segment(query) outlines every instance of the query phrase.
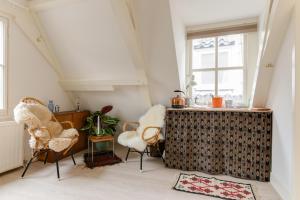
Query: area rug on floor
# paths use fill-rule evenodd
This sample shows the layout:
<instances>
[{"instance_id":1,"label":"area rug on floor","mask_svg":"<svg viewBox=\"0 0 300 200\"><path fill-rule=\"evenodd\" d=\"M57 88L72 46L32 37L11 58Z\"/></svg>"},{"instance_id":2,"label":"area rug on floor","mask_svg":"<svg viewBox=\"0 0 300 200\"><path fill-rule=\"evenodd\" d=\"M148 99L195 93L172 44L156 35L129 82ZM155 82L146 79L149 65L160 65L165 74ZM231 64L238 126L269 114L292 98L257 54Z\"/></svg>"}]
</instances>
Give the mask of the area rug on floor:
<instances>
[{"instance_id":1,"label":"area rug on floor","mask_svg":"<svg viewBox=\"0 0 300 200\"><path fill-rule=\"evenodd\" d=\"M211 178L207 177L200 176L193 174L185 174L181 173L178 179L176 184L173 188L176 190L181 191L198 194L208 196L229 200L254 200L256 199L250 184L246 184L229 181L222 180L212 177Z\"/></svg>"},{"instance_id":2,"label":"area rug on floor","mask_svg":"<svg viewBox=\"0 0 300 200\"><path fill-rule=\"evenodd\" d=\"M91 154L85 153L84 156L84 162L85 162L87 167L91 168L99 166L112 165L122 162L122 160L118 157L115 154L114 157L112 152L95 152L93 157L93 161L92 163L92 158Z\"/></svg>"}]
</instances>

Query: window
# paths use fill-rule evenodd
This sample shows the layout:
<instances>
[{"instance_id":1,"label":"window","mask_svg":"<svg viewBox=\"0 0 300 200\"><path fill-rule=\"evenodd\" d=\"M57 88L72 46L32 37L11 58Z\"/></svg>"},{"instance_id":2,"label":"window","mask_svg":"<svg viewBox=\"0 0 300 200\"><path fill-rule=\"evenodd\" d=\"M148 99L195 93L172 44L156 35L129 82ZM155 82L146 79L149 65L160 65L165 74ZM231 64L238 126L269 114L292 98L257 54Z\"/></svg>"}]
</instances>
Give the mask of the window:
<instances>
[{"instance_id":1,"label":"window","mask_svg":"<svg viewBox=\"0 0 300 200\"><path fill-rule=\"evenodd\" d=\"M6 84L7 77L6 79L7 73L6 57L7 49L7 21L5 18L1 18L0 16L0 114L5 115L3 114L7 114L6 111L6 107L7 102L6 98L7 94L6 88L7 82Z\"/></svg>"},{"instance_id":2,"label":"window","mask_svg":"<svg viewBox=\"0 0 300 200\"><path fill-rule=\"evenodd\" d=\"M190 40L190 70L190 75L193 75L194 79L197 84L191 88L190 92L193 99L197 99L197 104L203 105L207 105L211 103L211 96L222 96L225 100L228 99L233 100L233 103L238 106L246 104L246 96L245 85L246 87L244 58L245 52L244 48L245 40L245 34L233 34L235 35L230 35L197 39Z\"/></svg>"}]
</instances>

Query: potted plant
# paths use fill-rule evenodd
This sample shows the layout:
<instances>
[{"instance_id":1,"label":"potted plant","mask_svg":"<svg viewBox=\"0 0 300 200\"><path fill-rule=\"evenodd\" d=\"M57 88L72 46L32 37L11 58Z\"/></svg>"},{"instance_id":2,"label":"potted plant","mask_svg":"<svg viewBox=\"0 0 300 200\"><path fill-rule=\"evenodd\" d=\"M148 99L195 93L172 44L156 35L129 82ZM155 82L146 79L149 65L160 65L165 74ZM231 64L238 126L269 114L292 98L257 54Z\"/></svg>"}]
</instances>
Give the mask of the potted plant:
<instances>
[{"instance_id":1,"label":"potted plant","mask_svg":"<svg viewBox=\"0 0 300 200\"><path fill-rule=\"evenodd\" d=\"M118 118L109 116L106 114L109 112L113 109L113 106L109 105L104 107L99 111L97 111L93 113L91 113L89 117L87 117L85 126L79 130L86 132L88 135L99 136L110 135L114 135L115 131L116 131L116 127L120 120Z\"/></svg>"}]
</instances>

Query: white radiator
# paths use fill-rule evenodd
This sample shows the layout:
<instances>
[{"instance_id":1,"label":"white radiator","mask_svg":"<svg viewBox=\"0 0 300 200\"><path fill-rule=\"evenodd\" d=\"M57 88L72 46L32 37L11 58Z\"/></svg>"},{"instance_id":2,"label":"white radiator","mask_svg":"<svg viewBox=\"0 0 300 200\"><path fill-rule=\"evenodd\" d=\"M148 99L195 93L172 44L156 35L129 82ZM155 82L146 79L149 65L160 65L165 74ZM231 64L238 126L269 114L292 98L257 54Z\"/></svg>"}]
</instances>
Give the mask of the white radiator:
<instances>
[{"instance_id":1,"label":"white radiator","mask_svg":"<svg viewBox=\"0 0 300 200\"><path fill-rule=\"evenodd\" d=\"M24 138L23 140L24 136L23 126L17 124L13 121L8 121L4 122L0 122L0 173L19 167L23 165L24 151L23 144Z\"/></svg>"}]
</instances>

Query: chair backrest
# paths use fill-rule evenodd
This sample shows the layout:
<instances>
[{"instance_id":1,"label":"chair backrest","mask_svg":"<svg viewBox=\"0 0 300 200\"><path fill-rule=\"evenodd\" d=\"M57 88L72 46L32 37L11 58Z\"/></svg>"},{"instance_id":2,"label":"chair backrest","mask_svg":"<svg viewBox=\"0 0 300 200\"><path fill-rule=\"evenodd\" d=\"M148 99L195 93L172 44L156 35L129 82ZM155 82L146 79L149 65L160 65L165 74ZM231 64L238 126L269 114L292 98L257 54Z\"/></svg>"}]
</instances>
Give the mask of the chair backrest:
<instances>
[{"instance_id":1,"label":"chair backrest","mask_svg":"<svg viewBox=\"0 0 300 200\"><path fill-rule=\"evenodd\" d=\"M16 122L19 123L25 123L28 127L29 128L33 129L34 128L38 128L50 121L52 118L52 114L46 106L38 100L33 98L26 97L21 100L19 104L15 107L14 112L14 117Z\"/></svg>"},{"instance_id":2,"label":"chair backrest","mask_svg":"<svg viewBox=\"0 0 300 200\"><path fill-rule=\"evenodd\" d=\"M158 127L162 128L164 126L164 122L166 109L163 105L156 105L152 107L139 119L139 127L137 128L137 132L140 134L142 134L145 128L148 127ZM151 131L156 131L154 130L153 130Z\"/></svg>"}]
</instances>

